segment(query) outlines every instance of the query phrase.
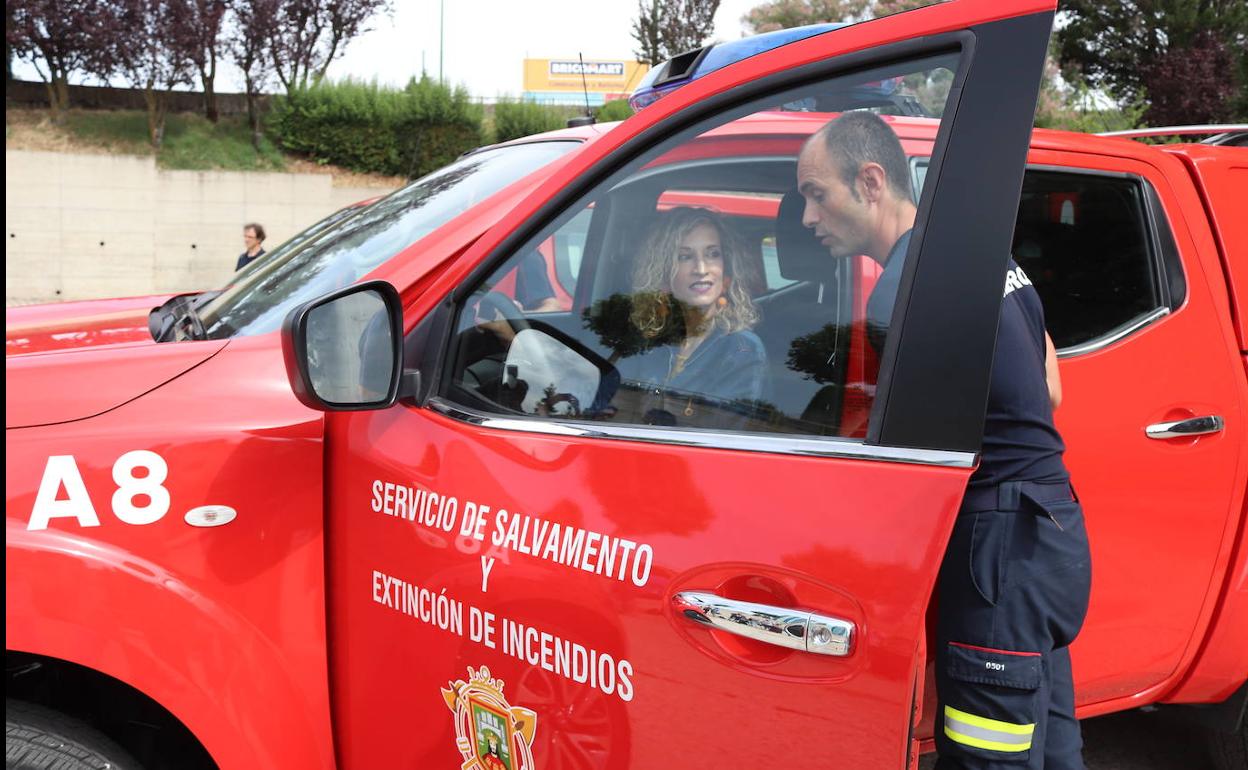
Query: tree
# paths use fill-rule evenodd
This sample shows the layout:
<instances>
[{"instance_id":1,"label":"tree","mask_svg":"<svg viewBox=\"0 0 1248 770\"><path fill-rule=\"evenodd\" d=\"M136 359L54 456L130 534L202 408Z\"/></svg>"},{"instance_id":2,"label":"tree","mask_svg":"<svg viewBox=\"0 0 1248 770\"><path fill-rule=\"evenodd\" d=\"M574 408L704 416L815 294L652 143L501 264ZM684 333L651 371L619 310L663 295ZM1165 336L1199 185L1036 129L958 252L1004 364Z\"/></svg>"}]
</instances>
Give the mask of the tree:
<instances>
[{"instance_id":1,"label":"tree","mask_svg":"<svg viewBox=\"0 0 1248 770\"><path fill-rule=\"evenodd\" d=\"M271 75L271 58L268 51L269 35L275 24L279 0L234 0L232 6L235 18L225 41L227 54L243 75L253 147L259 152L262 135L260 123L259 99L260 91Z\"/></svg>"},{"instance_id":2,"label":"tree","mask_svg":"<svg viewBox=\"0 0 1248 770\"><path fill-rule=\"evenodd\" d=\"M822 23L854 23L868 19L889 15L933 4L936 0L772 0L750 10L741 19L756 34L794 27Z\"/></svg>"},{"instance_id":3,"label":"tree","mask_svg":"<svg viewBox=\"0 0 1248 770\"><path fill-rule=\"evenodd\" d=\"M1085 80L1092 87L1102 89L1123 103L1149 99L1154 88L1177 94L1176 89L1187 90L1190 96L1236 93L1239 99L1228 108L1231 113L1241 116L1248 114L1248 19L1248 5L1241 0L1066 0L1063 4L1063 24L1055 32L1058 54L1064 76ZM1220 71L1203 64L1207 46L1216 44L1215 49L1224 51L1232 65ZM1177 74L1200 79L1177 82L1167 79ZM1177 115L1181 122L1199 120L1196 115ZM1219 114L1220 110L1200 107L1202 114ZM1150 110L1149 121L1159 120L1161 114ZM1159 108L1167 115L1175 114L1168 105ZM1176 101L1167 96L1167 105Z\"/></svg>"},{"instance_id":4,"label":"tree","mask_svg":"<svg viewBox=\"0 0 1248 770\"><path fill-rule=\"evenodd\" d=\"M1082 131L1103 131L1136 128L1143 113L1137 99L1128 101L1119 109L1108 109L1098 104L1087 82L1075 73L1067 72L1064 79L1057 65L1057 45L1054 41L1046 60L1035 120L1036 125ZM933 0L771 0L753 8L741 20L756 34L786 28L821 23L854 23L933 4ZM917 83L908 78L906 84L917 87L921 103L929 109L943 104L948 83Z\"/></svg>"},{"instance_id":5,"label":"tree","mask_svg":"<svg viewBox=\"0 0 1248 770\"><path fill-rule=\"evenodd\" d=\"M740 19L756 34L812 24L834 22L852 23L873 16L868 11L872 0L771 0L752 9Z\"/></svg>"},{"instance_id":6,"label":"tree","mask_svg":"<svg viewBox=\"0 0 1248 770\"><path fill-rule=\"evenodd\" d=\"M343 53L346 45L351 39L368 30L367 22L379 12L389 10L389 0L292 0L278 5L270 41L269 51L276 75L288 93L321 82L331 62Z\"/></svg>"},{"instance_id":7,"label":"tree","mask_svg":"<svg viewBox=\"0 0 1248 770\"><path fill-rule=\"evenodd\" d=\"M185 23L190 45L188 53L197 73L203 90L205 115L209 121L216 123L219 115L214 85L218 59L222 44L222 28L227 6L226 0L190 0L185 4L188 14Z\"/></svg>"},{"instance_id":8,"label":"tree","mask_svg":"<svg viewBox=\"0 0 1248 770\"><path fill-rule=\"evenodd\" d=\"M13 63L14 53L11 41L15 33L14 8L12 2L6 5L6 83L13 80Z\"/></svg>"},{"instance_id":9,"label":"tree","mask_svg":"<svg viewBox=\"0 0 1248 770\"><path fill-rule=\"evenodd\" d=\"M133 88L142 89L147 109L149 139L154 148L159 149L163 142L167 110L167 91L175 86L189 82L193 66L190 53L196 38L190 24L190 0L118 0L113 7L116 34L112 34L107 58L115 72L126 78Z\"/></svg>"},{"instance_id":10,"label":"tree","mask_svg":"<svg viewBox=\"0 0 1248 770\"><path fill-rule=\"evenodd\" d=\"M60 122L69 103L69 76L77 71L103 75L107 69L105 50L111 31L109 27L111 17L104 13L103 3L97 0L63 3L58 0L10 0L6 4L6 39L14 56L32 64L47 86L50 108L54 122Z\"/></svg>"},{"instance_id":11,"label":"tree","mask_svg":"<svg viewBox=\"0 0 1248 770\"><path fill-rule=\"evenodd\" d=\"M877 18L920 8L940 2L942 0L875 0L873 17Z\"/></svg>"},{"instance_id":12,"label":"tree","mask_svg":"<svg viewBox=\"0 0 1248 770\"><path fill-rule=\"evenodd\" d=\"M319 11L322 4L319 0L295 0L278 5L270 38L269 52L275 74L288 93L307 84L308 72L313 65L318 40L322 33L323 18Z\"/></svg>"},{"instance_id":13,"label":"tree","mask_svg":"<svg viewBox=\"0 0 1248 770\"><path fill-rule=\"evenodd\" d=\"M669 57L701 48L714 31L714 16L718 8L720 0L667 0L668 11L665 15L662 31L662 38Z\"/></svg>"},{"instance_id":14,"label":"tree","mask_svg":"<svg viewBox=\"0 0 1248 770\"><path fill-rule=\"evenodd\" d=\"M637 60L654 66L675 56L701 47L714 31L714 18L720 0L639 0L638 17L633 24L632 35L640 47L634 52Z\"/></svg>"},{"instance_id":15,"label":"tree","mask_svg":"<svg viewBox=\"0 0 1248 770\"><path fill-rule=\"evenodd\" d=\"M1235 79L1226 75L1235 71L1234 58L1223 42L1209 31L1195 38L1190 46L1169 48L1143 75L1149 103L1146 115L1148 123L1155 126L1185 124L1211 124L1231 121L1234 117Z\"/></svg>"},{"instance_id":16,"label":"tree","mask_svg":"<svg viewBox=\"0 0 1248 770\"><path fill-rule=\"evenodd\" d=\"M614 364L621 359L637 355L658 346L676 344L685 339L687 331L686 322L689 316L688 308L666 292L636 292L632 294L615 293L604 299L596 301L582 312L582 325L596 335L601 346L612 351L608 362ZM663 326L652 336L643 333L634 318L636 308L647 307L662 307L658 314L664 321Z\"/></svg>"},{"instance_id":17,"label":"tree","mask_svg":"<svg viewBox=\"0 0 1248 770\"><path fill-rule=\"evenodd\" d=\"M810 380L822 385L837 381L835 368L831 364L830 351L835 355L842 337L847 337L849 330L840 324L827 324L814 332L794 338L791 342L786 361L787 365L790 369L801 373L803 379Z\"/></svg>"},{"instance_id":18,"label":"tree","mask_svg":"<svg viewBox=\"0 0 1248 770\"><path fill-rule=\"evenodd\" d=\"M659 0L639 0L638 17L633 23L632 35L640 47L634 52L636 60L654 67L667 59L663 52L661 32L663 24L662 14L664 7Z\"/></svg>"}]
</instances>

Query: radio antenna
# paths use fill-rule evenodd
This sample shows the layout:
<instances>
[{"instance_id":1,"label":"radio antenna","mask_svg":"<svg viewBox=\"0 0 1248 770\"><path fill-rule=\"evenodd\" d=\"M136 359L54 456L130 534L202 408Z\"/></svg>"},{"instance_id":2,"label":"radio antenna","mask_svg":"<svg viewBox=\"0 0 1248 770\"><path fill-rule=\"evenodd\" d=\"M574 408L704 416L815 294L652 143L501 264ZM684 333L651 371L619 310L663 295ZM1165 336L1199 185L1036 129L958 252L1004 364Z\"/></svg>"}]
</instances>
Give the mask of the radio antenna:
<instances>
[{"instance_id":1,"label":"radio antenna","mask_svg":"<svg viewBox=\"0 0 1248 770\"><path fill-rule=\"evenodd\" d=\"M582 53L578 52L578 58L580 62L580 67L583 84L583 90L587 117L592 117L588 96L587 82L583 57Z\"/></svg>"}]
</instances>

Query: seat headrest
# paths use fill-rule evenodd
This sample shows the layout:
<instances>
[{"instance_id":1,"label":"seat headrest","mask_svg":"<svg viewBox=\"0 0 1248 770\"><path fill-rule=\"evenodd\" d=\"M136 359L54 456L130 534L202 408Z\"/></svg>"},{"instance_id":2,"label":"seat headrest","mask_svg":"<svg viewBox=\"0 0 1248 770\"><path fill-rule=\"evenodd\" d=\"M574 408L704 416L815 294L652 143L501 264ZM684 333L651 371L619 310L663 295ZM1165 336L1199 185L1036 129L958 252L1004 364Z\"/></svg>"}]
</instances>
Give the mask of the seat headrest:
<instances>
[{"instance_id":1,"label":"seat headrest","mask_svg":"<svg viewBox=\"0 0 1248 770\"><path fill-rule=\"evenodd\" d=\"M827 249L816 238L813 231L802 224L802 217L805 201L798 190L791 190L782 197L776 220L776 245L780 272L783 277L790 280L826 283L834 280L836 260L831 257Z\"/></svg>"}]
</instances>

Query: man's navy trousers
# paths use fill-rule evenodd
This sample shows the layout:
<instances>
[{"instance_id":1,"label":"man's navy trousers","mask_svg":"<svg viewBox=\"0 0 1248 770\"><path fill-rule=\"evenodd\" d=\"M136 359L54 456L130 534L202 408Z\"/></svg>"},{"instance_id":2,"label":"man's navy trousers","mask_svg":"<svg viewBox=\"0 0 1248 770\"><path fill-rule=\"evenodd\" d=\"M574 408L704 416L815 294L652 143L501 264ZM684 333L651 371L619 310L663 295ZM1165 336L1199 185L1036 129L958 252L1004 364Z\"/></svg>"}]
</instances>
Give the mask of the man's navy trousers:
<instances>
[{"instance_id":1,"label":"man's navy trousers","mask_svg":"<svg viewBox=\"0 0 1248 770\"><path fill-rule=\"evenodd\" d=\"M967 490L939 575L936 664L938 711L936 721L937 769L974 768L1082 770L1080 729L1075 717L1069 646L1079 631L1087 610L1091 576L1088 541L1081 508L1068 483L1013 482Z\"/></svg>"}]
</instances>

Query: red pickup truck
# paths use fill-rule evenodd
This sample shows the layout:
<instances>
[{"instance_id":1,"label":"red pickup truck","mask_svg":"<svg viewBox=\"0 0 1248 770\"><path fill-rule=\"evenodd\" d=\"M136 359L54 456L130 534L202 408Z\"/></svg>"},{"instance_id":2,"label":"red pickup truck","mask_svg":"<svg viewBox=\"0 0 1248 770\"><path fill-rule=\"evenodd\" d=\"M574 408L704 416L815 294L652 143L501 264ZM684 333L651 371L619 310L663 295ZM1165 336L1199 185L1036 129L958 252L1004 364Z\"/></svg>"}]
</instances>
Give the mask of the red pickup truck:
<instances>
[{"instance_id":1,"label":"red pickup truck","mask_svg":"<svg viewBox=\"0 0 1248 770\"><path fill-rule=\"evenodd\" d=\"M177 309L171 337L46 351L6 349L6 700L9 766L32 767L54 755L140 767L351 767L574 768L771 766L914 767L932 734L928 619L937 569L980 443L997 314L1011 254L1042 293L1065 393L1057 418L1089 527L1094 571L1090 615L1072 650L1080 717L1169 703L1205 721L1227 768L1244 766L1248 667L1248 223L1248 149L1232 144L1165 145L1030 129L1054 4L1046 0L961 0L770 45L693 78L689 67L734 53L729 43L671 62L654 81L676 86L624 123L556 132L477 152L373 205L201 307ZM660 214L682 206L713 209L731 230L766 368L756 399L689 386L665 414L645 410L651 385L632 365L651 344L630 327L641 249ZM919 213L887 343L877 361L862 328L875 273L865 259L832 260L794 217L796 155L805 140L835 114L855 108L879 112L903 141ZM555 301L533 312L516 292L534 256Z\"/></svg>"}]
</instances>

